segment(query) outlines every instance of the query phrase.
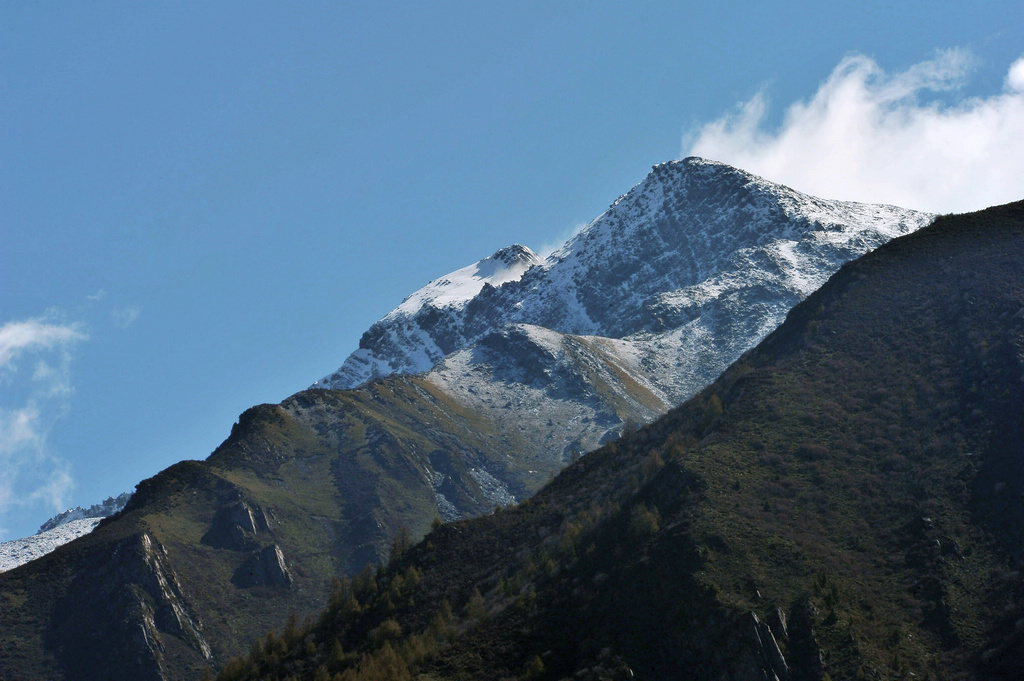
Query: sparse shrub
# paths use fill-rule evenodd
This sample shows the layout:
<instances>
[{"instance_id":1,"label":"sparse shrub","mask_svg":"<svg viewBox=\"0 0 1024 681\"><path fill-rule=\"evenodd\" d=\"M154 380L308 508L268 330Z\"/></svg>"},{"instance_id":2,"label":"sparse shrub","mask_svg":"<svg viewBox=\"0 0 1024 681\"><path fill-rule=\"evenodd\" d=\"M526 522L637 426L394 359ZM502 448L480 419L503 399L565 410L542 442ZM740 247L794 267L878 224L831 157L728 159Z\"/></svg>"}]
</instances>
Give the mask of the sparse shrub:
<instances>
[{"instance_id":1,"label":"sparse shrub","mask_svg":"<svg viewBox=\"0 0 1024 681\"><path fill-rule=\"evenodd\" d=\"M486 616L486 606L483 598L478 588L475 587L465 607L465 616L469 619L476 621L482 621Z\"/></svg>"},{"instance_id":2,"label":"sparse shrub","mask_svg":"<svg viewBox=\"0 0 1024 681\"><path fill-rule=\"evenodd\" d=\"M723 404L720 398L717 394L713 394L704 404L701 428L702 430L706 429L717 419L723 414L724 410Z\"/></svg>"},{"instance_id":3,"label":"sparse shrub","mask_svg":"<svg viewBox=\"0 0 1024 681\"><path fill-rule=\"evenodd\" d=\"M526 670L526 674L529 679L536 679L542 677L545 671L545 666L542 659L539 655L534 655L533 657L527 665Z\"/></svg>"},{"instance_id":4,"label":"sparse shrub","mask_svg":"<svg viewBox=\"0 0 1024 681\"><path fill-rule=\"evenodd\" d=\"M427 634L436 641L445 639L451 631L454 618L454 614L447 598L441 602L441 607L432 620L427 630Z\"/></svg>"},{"instance_id":5,"label":"sparse shrub","mask_svg":"<svg viewBox=\"0 0 1024 681\"><path fill-rule=\"evenodd\" d=\"M332 670L338 671L344 668L348 662L348 658L339 639L335 638L332 643L328 659L328 664Z\"/></svg>"},{"instance_id":6,"label":"sparse shrub","mask_svg":"<svg viewBox=\"0 0 1024 681\"><path fill-rule=\"evenodd\" d=\"M411 673L407 664L389 643L385 642L381 648L373 654L364 656L356 670L348 669L341 678L363 681L406 681L411 679Z\"/></svg>"},{"instance_id":7,"label":"sparse shrub","mask_svg":"<svg viewBox=\"0 0 1024 681\"><path fill-rule=\"evenodd\" d=\"M230 659L225 663L217 677L218 681L234 681L254 675L256 671L256 667L248 659L241 657L236 657Z\"/></svg>"},{"instance_id":8,"label":"sparse shrub","mask_svg":"<svg viewBox=\"0 0 1024 681\"><path fill-rule=\"evenodd\" d=\"M367 564L361 572L351 580L351 590L352 594L359 603L368 603L370 599L379 590L373 565Z\"/></svg>"},{"instance_id":9,"label":"sparse shrub","mask_svg":"<svg viewBox=\"0 0 1024 681\"><path fill-rule=\"evenodd\" d=\"M643 482L650 481L658 471L664 467L665 463L658 450L653 450L644 458L641 464L642 478Z\"/></svg>"},{"instance_id":10,"label":"sparse shrub","mask_svg":"<svg viewBox=\"0 0 1024 681\"><path fill-rule=\"evenodd\" d=\"M388 618L370 633L375 645L380 645L387 641L400 638L402 634L402 630L400 625L394 618Z\"/></svg>"},{"instance_id":11,"label":"sparse shrub","mask_svg":"<svg viewBox=\"0 0 1024 681\"><path fill-rule=\"evenodd\" d=\"M390 564L403 558L412 545L411 535L407 527L402 526L392 540L389 558Z\"/></svg>"},{"instance_id":12,"label":"sparse shrub","mask_svg":"<svg viewBox=\"0 0 1024 681\"><path fill-rule=\"evenodd\" d=\"M657 507L648 508L645 504L639 504L632 509L630 516L629 527L630 533L634 536L641 538L652 536L659 531L661 519Z\"/></svg>"},{"instance_id":13,"label":"sparse shrub","mask_svg":"<svg viewBox=\"0 0 1024 681\"><path fill-rule=\"evenodd\" d=\"M532 609L536 603L536 594L535 590L531 589L526 592L519 595L516 599L515 604L515 608L520 611L528 611Z\"/></svg>"}]
</instances>

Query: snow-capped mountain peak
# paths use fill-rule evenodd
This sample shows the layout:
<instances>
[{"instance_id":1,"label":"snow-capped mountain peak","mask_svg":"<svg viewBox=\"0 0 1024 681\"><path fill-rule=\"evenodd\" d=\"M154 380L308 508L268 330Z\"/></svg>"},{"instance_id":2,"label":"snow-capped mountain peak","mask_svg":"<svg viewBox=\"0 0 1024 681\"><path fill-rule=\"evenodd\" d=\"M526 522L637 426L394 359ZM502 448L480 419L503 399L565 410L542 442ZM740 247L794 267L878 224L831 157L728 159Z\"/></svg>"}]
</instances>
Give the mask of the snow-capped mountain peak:
<instances>
[{"instance_id":1,"label":"snow-capped mountain peak","mask_svg":"<svg viewBox=\"0 0 1024 681\"><path fill-rule=\"evenodd\" d=\"M697 357L668 359L696 342L719 347L721 355L700 353L701 371L710 366L716 373L781 322L789 308L820 285L843 263L930 222L932 215L895 207L818 199L721 163L694 157L655 165L649 175L543 261L530 250L516 245L434 281L412 295L363 334L359 347L338 371L319 382L318 388L353 388L374 377L397 373L423 373L449 354L469 346L506 323L529 324L568 334L623 339L675 332L664 338L666 365L688 364ZM716 309L704 326L683 334L680 329ZM684 389L669 389L672 398L681 398L694 387L687 379ZM741 315L743 323L728 320L730 315Z\"/></svg>"}]
</instances>

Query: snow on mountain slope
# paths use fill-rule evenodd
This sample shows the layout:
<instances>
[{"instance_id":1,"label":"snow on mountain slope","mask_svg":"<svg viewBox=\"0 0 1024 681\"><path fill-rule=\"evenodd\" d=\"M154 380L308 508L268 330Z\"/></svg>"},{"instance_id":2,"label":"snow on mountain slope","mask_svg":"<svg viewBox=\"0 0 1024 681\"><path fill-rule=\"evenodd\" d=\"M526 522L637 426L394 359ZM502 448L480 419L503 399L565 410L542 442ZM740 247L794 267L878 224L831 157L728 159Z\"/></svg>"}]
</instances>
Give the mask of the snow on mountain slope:
<instances>
[{"instance_id":1,"label":"snow on mountain slope","mask_svg":"<svg viewBox=\"0 0 1024 681\"><path fill-rule=\"evenodd\" d=\"M647 374L643 366L650 351L634 343L599 337L562 334L540 326L510 324L482 338L472 346L450 354L425 375L426 380L486 419L508 443L527 436L536 442L516 447L519 457L532 450L545 458L528 464L530 468L550 470L552 463L562 466L576 453L582 453L618 436L624 421L648 422L672 406L668 396Z\"/></svg>"},{"instance_id":2,"label":"snow on mountain slope","mask_svg":"<svg viewBox=\"0 0 1024 681\"><path fill-rule=\"evenodd\" d=\"M92 531L103 518L113 515L124 508L132 494L125 492L116 497L110 497L101 503L85 508L79 506L60 513L43 523L38 532L32 536L0 543L0 573L12 569L47 554L60 546Z\"/></svg>"},{"instance_id":3,"label":"snow on mountain slope","mask_svg":"<svg viewBox=\"0 0 1024 681\"><path fill-rule=\"evenodd\" d=\"M543 262L541 258L524 246L514 245L500 250L490 257L431 282L423 288L406 298L400 306L387 317L396 317L405 314L414 314L425 306L460 308L478 295L485 285L498 286L508 282L518 280L532 266Z\"/></svg>"},{"instance_id":4,"label":"snow on mountain slope","mask_svg":"<svg viewBox=\"0 0 1024 681\"><path fill-rule=\"evenodd\" d=\"M488 258L432 281L406 298L397 308L371 327L360 341L360 348L353 353L335 375L318 383L318 386L338 389L356 387L370 378L397 373L420 373L428 370L445 355L463 344L464 339L445 333L442 311L456 315L485 288L499 286L519 279L530 268L544 261L533 251L517 244L500 250ZM389 353L382 352L379 348L394 348Z\"/></svg>"},{"instance_id":5,"label":"snow on mountain slope","mask_svg":"<svg viewBox=\"0 0 1024 681\"><path fill-rule=\"evenodd\" d=\"M0 543L0 573L13 569L47 554L51 552L60 546L91 532L100 522L102 518L80 518L62 524L32 536Z\"/></svg>"},{"instance_id":6,"label":"snow on mountain slope","mask_svg":"<svg viewBox=\"0 0 1024 681\"><path fill-rule=\"evenodd\" d=\"M559 470L577 452L588 451L617 436L629 422L646 423L697 392L783 322L791 307L822 285L842 264L930 222L933 216L896 207L821 200L719 163L693 158L657 165L647 177L545 260L521 246L510 247L485 260L431 282L374 325L362 336L359 347L336 372L313 387L347 389L385 375L415 373L480 420L475 427L500 439L507 460L477 460L472 465L512 489L529 489L538 475ZM433 485L439 512L449 520L460 515L439 484Z\"/></svg>"},{"instance_id":7,"label":"snow on mountain slope","mask_svg":"<svg viewBox=\"0 0 1024 681\"><path fill-rule=\"evenodd\" d=\"M317 387L348 389L380 375L426 372L444 357L471 347L508 323L527 324L561 334L619 339L622 354L645 359L630 372L672 403L685 399L778 325L794 304L818 287L842 265L893 238L927 225L934 216L896 207L817 199L717 162L691 158L657 165L646 178L544 261L523 246L508 247L485 260L434 281L412 295L363 334L359 347L336 372L317 383ZM468 387L452 386L466 396Z\"/></svg>"},{"instance_id":8,"label":"snow on mountain slope","mask_svg":"<svg viewBox=\"0 0 1024 681\"><path fill-rule=\"evenodd\" d=\"M42 525L36 535L55 528L60 525L69 523L76 520L90 518L102 518L110 516L123 509L132 495L130 492L125 492L116 497L109 497L100 504L93 504L87 509L80 506L65 511L53 517Z\"/></svg>"}]
</instances>

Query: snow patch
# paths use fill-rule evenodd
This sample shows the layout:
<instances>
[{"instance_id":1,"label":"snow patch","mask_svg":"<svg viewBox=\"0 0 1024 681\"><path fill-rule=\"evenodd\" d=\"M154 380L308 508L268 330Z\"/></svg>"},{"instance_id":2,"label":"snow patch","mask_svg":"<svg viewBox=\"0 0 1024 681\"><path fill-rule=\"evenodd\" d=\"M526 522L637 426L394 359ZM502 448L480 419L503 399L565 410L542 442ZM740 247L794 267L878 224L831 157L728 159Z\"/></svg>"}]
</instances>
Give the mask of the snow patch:
<instances>
[{"instance_id":1,"label":"snow patch","mask_svg":"<svg viewBox=\"0 0 1024 681\"><path fill-rule=\"evenodd\" d=\"M13 569L48 554L60 546L91 532L101 522L102 518L79 518L62 523L52 528L32 536L0 543L0 573Z\"/></svg>"}]
</instances>

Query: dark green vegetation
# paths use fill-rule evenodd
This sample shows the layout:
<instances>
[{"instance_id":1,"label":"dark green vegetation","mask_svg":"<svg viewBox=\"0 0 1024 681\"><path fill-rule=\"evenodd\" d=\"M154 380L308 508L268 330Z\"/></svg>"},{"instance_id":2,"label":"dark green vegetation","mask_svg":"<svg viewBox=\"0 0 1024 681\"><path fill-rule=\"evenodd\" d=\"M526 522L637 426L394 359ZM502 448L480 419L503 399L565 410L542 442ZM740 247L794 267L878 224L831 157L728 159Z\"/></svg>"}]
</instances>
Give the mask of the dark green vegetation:
<instances>
[{"instance_id":1,"label":"dark green vegetation","mask_svg":"<svg viewBox=\"0 0 1024 681\"><path fill-rule=\"evenodd\" d=\"M262 405L244 412L228 439L205 461L185 461L140 484L127 509L87 536L21 568L0 575L0 679L188 679L244 650L267 630L281 627L290 613L316 613L327 604L331 578L347 576L387 558L392 537L402 528L419 539L440 511L435 489L464 517L491 511L494 483L521 499L539 488L564 464L561 446L554 455L524 433L497 426L480 413L459 405L438 388L419 378L393 377L354 391L305 391L278 405Z\"/></svg>"},{"instance_id":2,"label":"dark green vegetation","mask_svg":"<svg viewBox=\"0 0 1024 681\"><path fill-rule=\"evenodd\" d=\"M1018 679L1024 663L1024 380L1024 202L945 219L844 267L824 288L793 310L785 324L702 393L653 424L583 457L526 503L478 519L439 525L414 547L399 541L387 567L335 582L328 607L318 619L268 635L222 670L221 679L307 679L773 679Z\"/></svg>"}]
</instances>

